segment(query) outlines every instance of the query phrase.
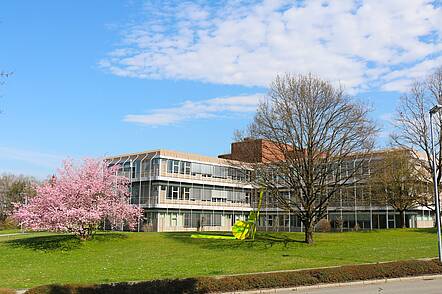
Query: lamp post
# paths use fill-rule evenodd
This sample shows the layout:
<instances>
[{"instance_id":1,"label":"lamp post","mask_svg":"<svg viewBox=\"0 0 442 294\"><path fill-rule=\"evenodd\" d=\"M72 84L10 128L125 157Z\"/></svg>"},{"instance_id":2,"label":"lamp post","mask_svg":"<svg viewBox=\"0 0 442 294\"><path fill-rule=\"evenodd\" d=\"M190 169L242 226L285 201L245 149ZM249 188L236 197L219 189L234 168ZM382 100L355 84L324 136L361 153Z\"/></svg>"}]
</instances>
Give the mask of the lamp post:
<instances>
[{"instance_id":1,"label":"lamp post","mask_svg":"<svg viewBox=\"0 0 442 294\"><path fill-rule=\"evenodd\" d=\"M441 229L440 206L440 202L438 190L437 176L436 161L436 154L434 146L433 127L432 116L437 113L442 109L442 105L438 104L429 110L430 118L430 132L432 151L433 176L434 194L435 199L436 219L437 230L438 240L438 252L439 262L442 262L442 256Z\"/></svg>"}]
</instances>

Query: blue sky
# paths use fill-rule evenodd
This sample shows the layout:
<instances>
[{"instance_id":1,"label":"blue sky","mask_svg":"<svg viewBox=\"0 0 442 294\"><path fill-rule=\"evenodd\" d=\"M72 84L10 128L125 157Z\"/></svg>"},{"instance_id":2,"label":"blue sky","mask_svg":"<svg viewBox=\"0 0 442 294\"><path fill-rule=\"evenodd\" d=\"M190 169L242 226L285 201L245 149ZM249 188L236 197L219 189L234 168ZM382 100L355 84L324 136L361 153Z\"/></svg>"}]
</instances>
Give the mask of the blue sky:
<instances>
[{"instance_id":1,"label":"blue sky","mask_svg":"<svg viewBox=\"0 0 442 294\"><path fill-rule=\"evenodd\" d=\"M15 72L0 89L0 172L21 173L44 178L60 165L60 160L67 157L76 158L109 155L159 148L187 151L215 156L228 151L234 130L243 128L251 119L256 105L265 93L268 85L276 74L285 72L300 73L313 72L335 83L344 85L349 93L370 104L375 108L373 116L385 128L379 139L380 146L385 143L389 120L392 116L399 96L405 91L413 79L420 78L442 63L442 11L440 3L416 0L405 1L309 1L305 2L279 1L188 1L17 1L0 2L0 70Z\"/></svg>"}]
</instances>

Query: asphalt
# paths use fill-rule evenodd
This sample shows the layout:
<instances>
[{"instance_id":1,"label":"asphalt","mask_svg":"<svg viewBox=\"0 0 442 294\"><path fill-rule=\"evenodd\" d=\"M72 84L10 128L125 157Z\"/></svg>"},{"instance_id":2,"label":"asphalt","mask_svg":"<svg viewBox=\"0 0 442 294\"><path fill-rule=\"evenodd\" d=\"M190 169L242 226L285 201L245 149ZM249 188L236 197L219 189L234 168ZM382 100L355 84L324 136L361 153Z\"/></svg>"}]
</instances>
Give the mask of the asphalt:
<instances>
[{"instance_id":1,"label":"asphalt","mask_svg":"<svg viewBox=\"0 0 442 294\"><path fill-rule=\"evenodd\" d=\"M397 280L385 282L380 282L369 284L361 284L342 286L337 286L320 288L302 289L280 289L267 292L265 293L292 294L366 294L416 294L414 293L423 294L442 294L442 279L441 275L436 277L424 277L417 279L401 280Z\"/></svg>"}]
</instances>

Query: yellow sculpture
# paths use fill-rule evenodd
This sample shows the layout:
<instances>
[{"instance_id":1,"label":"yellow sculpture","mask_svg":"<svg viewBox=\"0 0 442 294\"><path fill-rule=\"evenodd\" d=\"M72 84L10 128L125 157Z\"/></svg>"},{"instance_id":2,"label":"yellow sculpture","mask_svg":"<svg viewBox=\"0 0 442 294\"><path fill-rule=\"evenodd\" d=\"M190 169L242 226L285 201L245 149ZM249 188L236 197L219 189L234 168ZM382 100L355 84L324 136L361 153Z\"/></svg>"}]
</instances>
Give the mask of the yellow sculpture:
<instances>
[{"instance_id":1,"label":"yellow sculpture","mask_svg":"<svg viewBox=\"0 0 442 294\"><path fill-rule=\"evenodd\" d=\"M258 207L256 211L251 211L247 220L248 221L238 220L236 221L232 228L233 237L227 236L211 235L195 234L191 235L191 238L199 238L222 239L236 239L240 240L249 239L254 239L256 232L256 224L259 219L260 209L261 209L264 190L261 190L259 200Z\"/></svg>"}]
</instances>

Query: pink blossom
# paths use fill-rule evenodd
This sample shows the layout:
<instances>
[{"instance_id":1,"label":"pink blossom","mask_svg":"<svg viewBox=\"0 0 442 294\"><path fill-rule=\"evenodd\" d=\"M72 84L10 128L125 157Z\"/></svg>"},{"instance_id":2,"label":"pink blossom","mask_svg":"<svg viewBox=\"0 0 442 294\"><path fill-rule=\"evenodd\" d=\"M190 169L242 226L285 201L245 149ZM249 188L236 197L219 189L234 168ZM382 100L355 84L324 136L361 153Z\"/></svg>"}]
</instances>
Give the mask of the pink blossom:
<instances>
[{"instance_id":1,"label":"pink blossom","mask_svg":"<svg viewBox=\"0 0 442 294\"><path fill-rule=\"evenodd\" d=\"M71 161L65 161L63 168L59 170L57 176L37 187L36 186L37 195L29 200L27 205L20 204L16 206L16 210L13 217L27 229L68 232L72 232L84 239L88 238L98 227L102 221L107 220L115 227L120 227L123 223L131 229L135 227L142 214L142 209L129 204L129 180L125 177L117 175L118 166L108 167L103 160L86 159L80 167L75 167Z\"/></svg>"}]
</instances>

